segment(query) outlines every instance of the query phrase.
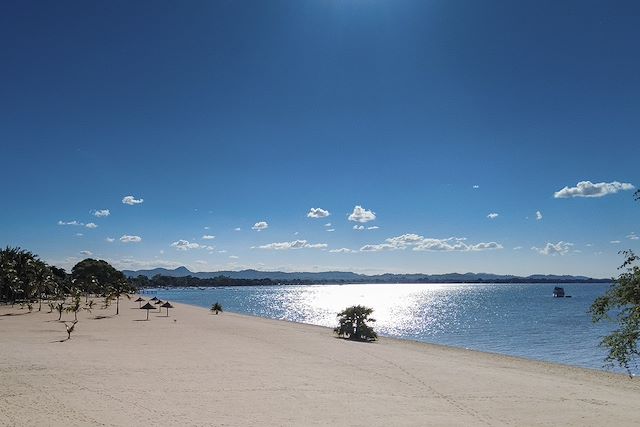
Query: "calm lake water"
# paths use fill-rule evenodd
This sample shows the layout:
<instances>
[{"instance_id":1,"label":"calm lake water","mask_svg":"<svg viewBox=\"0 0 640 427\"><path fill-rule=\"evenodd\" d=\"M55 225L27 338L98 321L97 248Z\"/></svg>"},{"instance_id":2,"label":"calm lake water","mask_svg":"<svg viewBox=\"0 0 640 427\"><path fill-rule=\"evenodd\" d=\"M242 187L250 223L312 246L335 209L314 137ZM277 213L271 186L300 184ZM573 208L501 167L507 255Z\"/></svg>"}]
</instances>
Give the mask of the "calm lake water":
<instances>
[{"instance_id":1,"label":"calm lake water","mask_svg":"<svg viewBox=\"0 0 640 427\"><path fill-rule=\"evenodd\" d=\"M270 286L258 287L227 287L204 289L149 290L163 300L175 301L208 308L218 300L227 311L330 327L337 326L336 314L347 306L361 304L374 308L375 328L381 335L522 357L590 368L602 369L605 351L598 347L601 338L613 328L612 324L593 324L587 311L594 299L606 291L608 284L572 284L562 285L572 298L552 298L553 284L353 284L347 285Z\"/></svg>"}]
</instances>

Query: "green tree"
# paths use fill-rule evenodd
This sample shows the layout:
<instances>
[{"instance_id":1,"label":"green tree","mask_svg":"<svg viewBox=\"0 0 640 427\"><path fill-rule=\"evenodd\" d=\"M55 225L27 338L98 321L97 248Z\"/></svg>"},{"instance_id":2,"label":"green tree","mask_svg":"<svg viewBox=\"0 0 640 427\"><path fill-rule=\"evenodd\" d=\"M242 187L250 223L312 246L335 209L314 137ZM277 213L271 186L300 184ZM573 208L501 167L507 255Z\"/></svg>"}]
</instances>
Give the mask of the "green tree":
<instances>
[{"instance_id":1,"label":"green tree","mask_svg":"<svg viewBox=\"0 0 640 427\"><path fill-rule=\"evenodd\" d=\"M215 314L217 315L219 312L223 312L223 308L221 304L219 302L215 302L212 306L210 310L211 311Z\"/></svg>"},{"instance_id":2,"label":"green tree","mask_svg":"<svg viewBox=\"0 0 640 427\"><path fill-rule=\"evenodd\" d=\"M80 292L81 291L77 290L72 294L72 299L70 304L66 307L66 311L69 312L74 313L74 320L77 321L77 314L82 308L82 306L80 300Z\"/></svg>"},{"instance_id":3,"label":"green tree","mask_svg":"<svg viewBox=\"0 0 640 427\"><path fill-rule=\"evenodd\" d=\"M125 276L104 260L97 260L90 258L81 261L74 266L71 274L73 285L81 290L84 294L87 302L89 294L105 294L108 287L114 284Z\"/></svg>"},{"instance_id":4,"label":"green tree","mask_svg":"<svg viewBox=\"0 0 640 427\"><path fill-rule=\"evenodd\" d=\"M638 344L640 337L640 268L638 264L640 258L631 251L622 251L625 260L620 269L624 270L614 282L604 295L596 299L589 310L595 323L604 320L616 321L618 328L602 339L601 346L609 350L605 360L608 367L617 364L627 370L631 377L631 365L640 355Z\"/></svg>"},{"instance_id":5,"label":"green tree","mask_svg":"<svg viewBox=\"0 0 640 427\"><path fill-rule=\"evenodd\" d=\"M135 290L128 280L124 276L121 272L117 271L121 277L118 278L115 283L111 284L105 291L105 306L109 306L111 301L115 299L116 303L116 315L120 314L119 313L119 300L121 296L126 296L127 299L130 299L130 293L134 292Z\"/></svg>"},{"instance_id":6,"label":"green tree","mask_svg":"<svg viewBox=\"0 0 640 427\"><path fill-rule=\"evenodd\" d=\"M334 332L340 336L351 339L366 341L372 341L377 339L377 334L367 322L375 322L375 319L369 317L373 313L373 309L360 305L348 307L337 315L339 322L339 326L334 329Z\"/></svg>"}]
</instances>

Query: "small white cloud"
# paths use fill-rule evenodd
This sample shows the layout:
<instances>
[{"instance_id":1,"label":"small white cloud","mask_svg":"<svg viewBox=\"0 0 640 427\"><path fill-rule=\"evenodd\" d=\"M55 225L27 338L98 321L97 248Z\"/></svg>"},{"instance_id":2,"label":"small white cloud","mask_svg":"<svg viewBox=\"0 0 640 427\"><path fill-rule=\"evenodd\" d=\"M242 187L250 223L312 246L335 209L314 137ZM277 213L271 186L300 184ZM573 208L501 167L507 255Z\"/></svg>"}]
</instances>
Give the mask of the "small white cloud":
<instances>
[{"instance_id":1,"label":"small white cloud","mask_svg":"<svg viewBox=\"0 0 640 427\"><path fill-rule=\"evenodd\" d=\"M124 235L119 238L120 242L125 243L138 243L142 241L142 239L140 236L132 235Z\"/></svg>"},{"instance_id":2,"label":"small white cloud","mask_svg":"<svg viewBox=\"0 0 640 427\"><path fill-rule=\"evenodd\" d=\"M79 252L80 254L85 256L89 256L93 255L92 251L84 250Z\"/></svg>"},{"instance_id":3,"label":"small white cloud","mask_svg":"<svg viewBox=\"0 0 640 427\"><path fill-rule=\"evenodd\" d=\"M590 243L588 243L584 246L591 247L594 245Z\"/></svg>"},{"instance_id":4,"label":"small white cloud","mask_svg":"<svg viewBox=\"0 0 640 427\"><path fill-rule=\"evenodd\" d=\"M368 229L366 230L374 230L379 229L379 226L371 226L366 228Z\"/></svg>"},{"instance_id":5,"label":"small white cloud","mask_svg":"<svg viewBox=\"0 0 640 427\"><path fill-rule=\"evenodd\" d=\"M542 248L532 247L531 249L537 252L542 255L553 255L551 256L560 255L564 255L568 253L571 248L575 244L567 242L560 241L554 244L549 242Z\"/></svg>"},{"instance_id":6,"label":"small white cloud","mask_svg":"<svg viewBox=\"0 0 640 427\"><path fill-rule=\"evenodd\" d=\"M331 227L332 225L332 223L330 222L325 224L324 223L324 227Z\"/></svg>"},{"instance_id":7,"label":"small white cloud","mask_svg":"<svg viewBox=\"0 0 640 427\"><path fill-rule=\"evenodd\" d=\"M357 224L353 226L353 229L356 230L361 231L365 229L366 228L362 225L357 225Z\"/></svg>"},{"instance_id":8,"label":"small white cloud","mask_svg":"<svg viewBox=\"0 0 640 427\"><path fill-rule=\"evenodd\" d=\"M242 230L241 229L240 227L236 227L235 229L234 227L234 231L238 232Z\"/></svg>"},{"instance_id":9,"label":"small white cloud","mask_svg":"<svg viewBox=\"0 0 640 427\"><path fill-rule=\"evenodd\" d=\"M59 225L66 226L68 225L73 226L82 226L85 224L83 223L75 220L71 221L67 221L67 222L59 220L57 224Z\"/></svg>"},{"instance_id":10,"label":"small white cloud","mask_svg":"<svg viewBox=\"0 0 640 427\"><path fill-rule=\"evenodd\" d=\"M228 257L231 259L239 259L239 256L231 255Z\"/></svg>"},{"instance_id":11,"label":"small white cloud","mask_svg":"<svg viewBox=\"0 0 640 427\"><path fill-rule=\"evenodd\" d=\"M180 240L173 242L170 246L174 247L178 250L185 251L193 249L202 249L211 250L216 249L212 246L206 245L202 245L195 242L190 242L181 238Z\"/></svg>"},{"instance_id":12,"label":"small white cloud","mask_svg":"<svg viewBox=\"0 0 640 427\"><path fill-rule=\"evenodd\" d=\"M215 236L213 235L203 235L202 238L204 240L211 240L215 239Z\"/></svg>"},{"instance_id":13,"label":"small white cloud","mask_svg":"<svg viewBox=\"0 0 640 427\"><path fill-rule=\"evenodd\" d=\"M494 219L498 217L500 215L497 213L489 213L487 216L487 218L492 219Z\"/></svg>"},{"instance_id":14,"label":"small white cloud","mask_svg":"<svg viewBox=\"0 0 640 427\"><path fill-rule=\"evenodd\" d=\"M554 198L591 197L589 198L601 197L621 191L632 190L636 188L630 183L621 183L617 181L609 182L592 183L591 181L581 181L574 187L566 187L554 193Z\"/></svg>"},{"instance_id":15,"label":"small white cloud","mask_svg":"<svg viewBox=\"0 0 640 427\"><path fill-rule=\"evenodd\" d=\"M140 204L144 202L144 199L140 198L141 199L135 199L134 196L128 195L130 196L125 196L122 200L122 202L123 204L132 205Z\"/></svg>"},{"instance_id":16,"label":"small white cloud","mask_svg":"<svg viewBox=\"0 0 640 427\"><path fill-rule=\"evenodd\" d=\"M524 247L521 246L517 246L512 249L514 250L520 250Z\"/></svg>"},{"instance_id":17,"label":"small white cloud","mask_svg":"<svg viewBox=\"0 0 640 427\"><path fill-rule=\"evenodd\" d=\"M640 237L635 234L635 232L631 232L630 234L626 236L628 239L633 240L639 240L640 238Z\"/></svg>"},{"instance_id":18,"label":"small white cloud","mask_svg":"<svg viewBox=\"0 0 640 427\"><path fill-rule=\"evenodd\" d=\"M473 189L479 189L479 185L473 185Z\"/></svg>"},{"instance_id":19,"label":"small white cloud","mask_svg":"<svg viewBox=\"0 0 640 427\"><path fill-rule=\"evenodd\" d=\"M82 237L83 235L83 233L79 233L79 232L75 234L77 237Z\"/></svg>"},{"instance_id":20,"label":"small white cloud","mask_svg":"<svg viewBox=\"0 0 640 427\"><path fill-rule=\"evenodd\" d=\"M109 216L110 214L110 210L108 209L100 209L102 210L97 210L93 212L93 215L100 218Z\"/></svg>"},{"instance_id":21,"label":"small white cloud","mask_svg":"<svg viewBox=\"0 0 640 427\"><path fill-rule=\"evenodd\" d=\"M376 216L374 212L367 210L357 204L354 208L352 213L348 216L348 220L357 222L364 223L375 220Z\"/></svg>"},{"instance_id":22,"label":"small white cloud","mask_svg":"<svg viewBox=\"0 0 640 427\"><path fill-rule=\"evenodd\" d=\"M331 253L349 253L358 252L348 248L338 248L340 249L334 249L328 251Z\"/></svg>"},{"instance_id":23,"label":"small white cloud","mask_svg":"<svg viewBox=\"0 0 640 427\"><path fill-rule=\"evenodd\" d=\"M536 220L542 220L543 216L541 212L540 211L536 211Z\"/></svg>"},{"instance_id":24,"label":"small white cloud","mask_svg":"<svg viewBox=\"0 0 640 427\"><path fill-rule=\"evenodd\" d=\"M87 223L85 226L85 227L90 229L94 229L98 227L98 225L94 223Z\"/></svg>"},{"instance_id":25,"label":"small white cloud","mask_svg":"<svg viewBox=\"0 0 640 427\"><path fill-rule=\"evenodd\" d=\"M268 227L268 223L265 221L261 221L256 223L252 226L253 231L254 230L261 231L267 229Z\"/></svg>"},{"instance_id":26,"label":"small white cloud","mask_svg":"<svg viewBox=\"0 0 640 427\"><path fill-rule=\"evenodd\" d=\"M613 240L609 242L612 244L618 244L622 242L619 240Z\"/></svg>"},{"instance_id":27,"label":"small white cloud","mask_svg":"<svg viewBox=\"0 0 640 427\"><path fill-rule=\"evenodd\" d=\"M227 250L218 250L217 252L222 254L227 253Z\"/></svg>"},{"instance_id":28,"label":"small white cloud","mask_svg":"<svg viewBox=\"0 0 640 427\"><path fill-rule=\"evenodd\" d=\"M335 232L335 229L331 228L332 229L326 229L327 232Z\"/></svg>"},{"instance_id":29,"label":"small white cloud","mask_svg":"<svg viewBox=\"0 0 640 427\"><path fill-rule=\"evenodd\" d=\"M205 226L204 228L205 230L209 230L211 228L209 226Z\"/></svg>"},{"instance_id":30,"label":"small white cloud","mask_svg":"<svg viewBox=\"0 0 640 427\"><path fill-rule=\"evenodd\" d=\"M107 240L105 241L111 243L115 241L115 239L111 237L108 237L104 240Z\"/></svg>"},{"instance_id":31,"label":"small white cloud","mask_svg":"<svg viewBox=\"0 0 640 427\"><path fill-rule=\"evenodd\" d=\"M327 210L320 208L311 208L307 215L307 217L312 218L324 218L329 216L330 212Z\"/></svg>"},{"instance_id":32,"label":"small white cloud","mask_svg":"<svg viewBox=\"0 0 640 427\"><path fill-rule=\"evenodd\" d=\"M298 234L299 236L299 232L297 231L292 234L297 236Z\"/></svg>"},{"instance_id":33,"label":"small white cloud","mask_svg":"<svg viewBox=\"0 0 640 427\"><path fill-rule=\"evenodd\" d=\"M572 253L582 253L582 250L576 249L572 251L574 252Z\"/></svg>"},{"instance_id":34,"label":"small white cloud","mask_svg":"<svg viewBox=\"0 0 640 427\"><path fill-rule=\"evenodd\" d=\"M279 250L289 250L310 248L319 249L326 248L328 245L325 243L311 244L304 240L297 240L290 242L276 242L265 245L259 246L258 249Z\"/></svg>"}]
</instances>

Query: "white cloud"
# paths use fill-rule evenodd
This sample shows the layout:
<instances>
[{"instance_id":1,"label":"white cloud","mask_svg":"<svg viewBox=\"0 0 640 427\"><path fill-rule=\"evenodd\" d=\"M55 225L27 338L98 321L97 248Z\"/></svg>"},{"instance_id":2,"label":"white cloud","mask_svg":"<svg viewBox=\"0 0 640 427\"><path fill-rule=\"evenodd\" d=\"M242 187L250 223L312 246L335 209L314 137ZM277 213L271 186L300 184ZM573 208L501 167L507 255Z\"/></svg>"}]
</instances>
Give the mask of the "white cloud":
<instances>
[{"instance_id":1,"label":"white cloud","mask_svg":"<svg viewBox=\"0 0 640 427\"><path fill-rule=\"evenodd\" d=\"M227 253L229 251L225 250L219 250L216 252L223 254L223 253Z\"/></svg>"},{"instance_id":2,"label":"white cloud","mask_svg":"<svg viewBox=\"0 0 640 427\"><path fill-rule=\"evenodd\" d=\"M77 237L82 237L83 235L83 233L79 233L79 232L75 234Z\"/></svg>"},{"instance_id":3,"label":"white cloud","mask_svg":"<svg viewBox=\"0 0 640 427\"><path fill-rule=\"evenodd\" d=\"M327 232L335 232L335 229L331 228L332 229L326 229Z\"/></svg>"},{"instance_id":4,"label":"white cloud","mask_svg":"<svg viewBox=\"0 0 640 427\"><path fill-rule=\"evenodd\" d=\"M142 239L140 236L132 235L122 235L119 240L123 243L137 243L142 241Z\"/></svg>"},{"instance_id":5,"label":"white cloud","mask_svg":"<svg viewBox=\"0 0 640 427\"><path fill-rule=\"evenodd\" d=\"M365 223L376 219L375 213L369 210L367 210L357 204L354 208L352 213L348 216L348 220L363 223Z\"/></svg>"},{"instance_id":6,"label":"white cloud","mask_svg":"<svg viewBox=\"0 0 640 427\"><path fill-rule=\"evenodd\" d=\"M601 197L610 194L614 194L619 191L632 190L636 187L629 183L622 183L615 181L609 183L603 182L593 184L591 181L581 181L574 187L566 187L554 193L554 198L586 197Z\"/></svg>"},{"instance_id":7,"label":"white cloud","mask_svg":"<svg viewBox=\"0 0 640 427\"><path fill-rule=\"evenodd\" d=\"M64 221L59 220L57 224L60 225L64 226L68 225L75 226L82 226L85 224L81 222L75 220L66 222Z\"/></svg>"},{"instance_id":8,"label":"white cloud","mask_svg":"<svg viewBox=\"0 0 640 427\"><path fill-rule=\"evenodd\" d=\"M326 248L328 245L325 243L311 244L304 240L297 240L290 242L276 242L265 245L259 246L258 249L280 250L299 249L312 248L319 249Z\"/></svg>"},{"instance_id":9,"label":"white cloud","mask_svg":"<svg viewBox=\"0 0 640 427\"><path fill-rule=\"evenodd\" d=\"M324 224L324 227L331 227L332 225L333 224L329 222L329 223Z\"/></svg>"},{"instance_id":10,"label":"white cloud","mask_svg":"<svg viewBox=\"0 0 640 427\"><path fill-rule=\"evenodd\" d=\"M253 230L261 231L267 229L268 227L268 223L265 221L261 221L256 223L252 227Z\"/></svg>"},{"instance_id":11,"label":"white cloud","mask_svg":"<svg viewBox=\"0 0 640 427\"><path fill-rule=\"evenodd\" d=\"M203 245L193 242L192 243L183 239L174 242L169 246L174 247L178 250L185 251L193 249L202 249L211 250L215 249L213 246Z\"/></svg>"},{"instance_id":12,"label":"white cloud","mask_svg":"<svg viewBox=\"0 0 640 427\"><path fill-rule=\"evenodd\" d=\"M115 239L111 237L107 237L105 240L110 243L114 242L115 240Z\"/></svg>"},{"instance_id":13,"label":"white cloud","mask_svg":"<svg viewBox=\"0 0 640 427\"><path fill-rule=\"evenodd\" d=\"M311 208L309 212L307 213L307 217L312 218L324 218L329 216L330 212L327 210L320 208Z\"/></svg>"},{"instance_id":14,"label":"white cloud","mask_svg":"<svg viewBox=\"0 0 640 427\"><path fill-rule=\"evenodd\" d=\"M446 239L426 238L420 235L411 233L386 239L385 243L372 245L371 244L363 246L360 250L365 252L402 250L410 248L415 251L479 251L501 249L504 247L500 244L495 242L483 242L475 244L466 244L466 238L461 238L451 237Z\"/></svg>"},{"instance_id":15,"label":"white cloud","mask_svg":"<svg viewBox=\"0 0 640 427\"><path fill-rule=\"evenodd\" d=\"M210 240L215 239L215 236L213 235L203 235L202 238L204 240Z\"/></svg>"},{"instance_id":16,"label":"white cloud","mask_svg":"<svg viewBox=\"0 0 640 427\"><path fill-rule=\"evenodd\" d=\"M204 228L205 230L209 230L211 228L209 226L205 226Z\"/></svg>"},{"instance_id":17,"label":"white cloud","mask_svg":"<svg viewBox=\"0 0 640 427\"><path fill-rule=\"evenodd\" d=\"M487 216L487 218L492 219L494 219L498 217L500 215L497 213L489 213Z\"/></svg>"},{"instance_id":18,"label":"white cloud","mask_svg":"<svg viewBox=\"0 0 640 427\"><path fill-rule=\"evenodd\" d=\"M97 228L98 226L97 224L90 222L92 223L87 223L85 226L86 228L93 229Z\"/></svg>"},{"instance_id":19,"label":"white cloud","mask_svg":"<svg viewBox=\"0 0 640 427\"><path fill-rule=\"evenodd\" d=\"M95 210L97 211L93 212L93 215L100 218L102 217L106 217L110 215L110 210L108 209L102 209L100 210Z\"/></svg>"},{"instance_id":20,"label":"white cloud","mask_svg":"<svg viewBox=\"0 0 640 427\"><path fill-rule=\"evenodd\" d=\"M334 249L328 251L331 253L349 253L358 252L348 248L338 248L340 249Z\"/></svg>"},{"instance_id":21,"label":"white cloud","mask_svg":"<svg viewBox=\"0 0 640 427\"><path fill-rule=\"evenodd\" d=\"M549 242L542 248L532 247L531 249L543 255L564 255L568 253L571 248L575 244L566 242L560 241L554 244Z\"/></svg>"},{"instance_id":22,"label":"white cloud","mask_svg":"<svg viewBox=\"0 0 640 427\"><path fill-rule=\"evenodd\" d=\"M619 240L613 240L609 242L612 244L618 244L622 242Z\"/></svg>"},{"instance_id":23,"label":"white cloud","mask_svg":"<svg viewBox=\"0 0 640 427\"><path fill-rule=\"evenodd\" d=\"M541 212L540 211L536 211L536 220L542 220L543 216Z\"/></svg>"},{"instance_id":24,"label":"white cloud","mask_svg":"<svg viewBox=\"0 0 640 427\"><path fill-rule=\"evenodd\" d=\"M140 198L141 199L135 199L134 196L128 195L130 196L126 196L122 199L122 203L125 204L130 205L134 205L143 203L144 199Z\"/></svg>"},{"instance_id":25,"label":"white cloud","mask_svg":"<svg viewBox=\"0 0 640 427\"><path fill-rule=\"evenodd\" d=\"M514 250L520 250L524 247L521 246L517 246L512 249Z\"/></svg>"},{"instance_id":26,"label":"white cloud","mask_svg":"<svg viewBox=\"0 0 640 427\"><path fill-rule=\"evenodd\" d=\"M93 255L92 251L84 250L79 252L80 254L85 256L89 256Z\"/></svg>"},{"instance_id":27,"label":"white cloud","mask_svg":"<svg viewBox=\"0 0 640 427\"><path fill-rule=\"evenodd\" d=\"M361 231L365 229L366 228L362 225L354 225L353 228L355 230Z\"/></svg>"},{"instance_id":28,"label":"white cloud","mask_svg":"<svg viewBox=\"0 0 640 427\"><path fill-rule=\"evenodd\" d=\"M630 234L626 236L628 239L633 240L639 240L640 238L640 237L635 234L635 232L631 232Z\"/></svg>"},{"instance_id":29,"label":"white cloud","mask_svg":"<svg viewBox=\"0 0 640 427\"><path fill-rule=\"evenodd\" d=\"M479 185L473 185L473 189L479 189Z\"/></svg>"},{"instance_id":30,"label":"white cloud","mask_svg":"<svg viewBox=\"0 0 640 427\"><path fill-rule=\"evenodd\" d=\"M231 259L239 259L239 256L231 255L228 257Z\"/></svg>"},{"instance_id":31,"label":"white cloud","mask_svg":"<svg viewBox=\"0 0 640 427\"><path fill-rule=\"evenodd\" d=\"M241 228L240 227L236 227L235 229L234 227L234 231L241 231Z\"/></svg>"},{"instance_id":32,"label":"white cloud","mask_svg":"<svg viewBox=\"0 0 640 427\"><path fill-rule=\"evenodd\" d=\"M366 230L375 230L381 228L378 226L371 226L366 228L368 229Z\"/></svg>"}]
</instances>

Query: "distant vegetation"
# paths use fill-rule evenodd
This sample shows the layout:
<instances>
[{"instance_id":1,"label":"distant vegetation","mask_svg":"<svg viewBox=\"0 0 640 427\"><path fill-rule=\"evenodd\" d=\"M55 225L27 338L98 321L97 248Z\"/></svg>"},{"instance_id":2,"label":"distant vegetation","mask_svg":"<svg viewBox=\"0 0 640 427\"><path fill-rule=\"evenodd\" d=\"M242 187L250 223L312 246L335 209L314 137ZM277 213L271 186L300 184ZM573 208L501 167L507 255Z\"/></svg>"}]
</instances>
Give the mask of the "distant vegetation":
<instances>
[{"instance_id":1,"label":"distant vegetation","mask_svg":"<svg viewBox=\"0 0 640 427\"><path fill-rule=\"evenodd\" d=\"M310 284L310 282L301 280L285 281L277 281L269 279L234 279L223 276L213 277L215 278L202 279L191 276L179 277L166 276L158 275L154 276L150 279L142 275L136 276L138 277L129 280L138 288L159 287L204 287L227 286L263 286L287 284Z\"/></svg>"},{"instance_id":2,"label":"distant vegetation","mask_svg":"<svg viewBox=\"0 0 640 427\"><path fill-rule=\"evenodd\" d=\"M89 301L89 296L95 296L103 298L107 307L112 300L116 300L116 314L119 313L119 301L120 297L136 290L134 283L126 278L123 274L104 261L89 258L81 261L73 267L71 274L67 274L64 269L48 265L36 255L20 248L8 247L0 251L0 302L9 303L13 305L17 303L31 308L36 301L40 312L44 300L51 311L57 311L59 321L64 311L73 313L76 320L78 311L91 309L94 303ZM81 301L83 295L85 299L84 306Z\"/></svg>"},{"instance_id":3,"label":"distant vegetation","mask_svg":"<svg viewBox=\"0 0 640 427\"><path fill-rule=\"evenodd\" d=\"M364 341L372 341L377 339L377 334L368 323L371 322L375 322L375 319L368 317L373 313L373 309L360 305L348 307L338 314L339 326L334 329L334 332L340 336L350 339Z\"/></svg>"},{"instance_id":4,"label":"distant vegetation","mask_svg":"<svg viewBox=\"0 0 640 427\"><path fill-rule=\"evenodd\" d=\"M223 308L221 304L219 302L215 302L212 306L210 310L211 311L215 314L217 315L219 312L223 312Z\"/></svg>"}]
</instances>

